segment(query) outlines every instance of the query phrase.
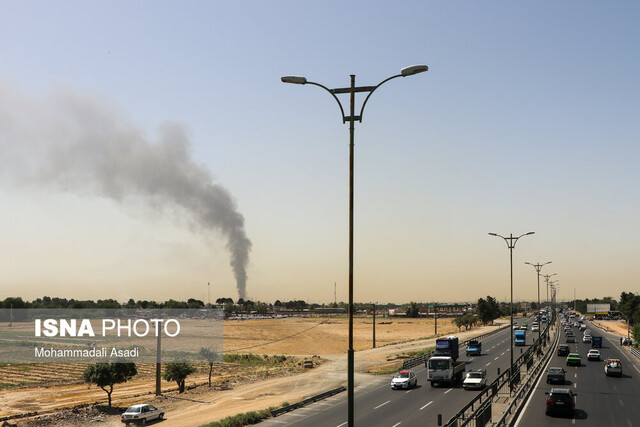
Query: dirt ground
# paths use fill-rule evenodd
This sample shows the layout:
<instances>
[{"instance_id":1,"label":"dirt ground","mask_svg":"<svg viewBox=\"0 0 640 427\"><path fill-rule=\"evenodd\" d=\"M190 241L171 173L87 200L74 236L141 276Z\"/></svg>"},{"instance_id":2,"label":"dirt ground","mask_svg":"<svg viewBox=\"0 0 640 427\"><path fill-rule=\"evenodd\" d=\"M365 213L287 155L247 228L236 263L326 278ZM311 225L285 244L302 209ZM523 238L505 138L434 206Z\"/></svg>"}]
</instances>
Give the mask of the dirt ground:
<instances>
[{"instance_id":1,"label":"dirt ground","mask_svg":"<svg viewBox=\"0 0 640 427\"><path fill-rule=\"evenodd\" d=\"M626 322L622 321L604 320L600 320L596 321L591 322L607 328L609 331L614 334L626 337L627 335L627 326Z\"/></svg>"},{"instance_id":2,"label":"dirt ground","mask_svg":"<svg viewBox=\"0 0 640 427\"><path fill-rule=\"evenodd\" d=\"M158 425L166 426L196 426L242 412L280 406L285 402L293 403L304 398L343 385L346 381L346 358L348 327L347 318L294 318L224 321L224 348L226 353L249 352L256 354L280 354L295 355L302 359L317 355L315 367L300 373L301 369L282 370L272 375L264 370L226 376L222 374L213 379L217 385L212 390L207 387L207 373L201 372L187 378L187 385L197 386L178 396L175 383L162 382L163 396L154 396L155 381L152 376L137 378L125 384L116 385L112 397L114 406L124 408L134 403L149 402L165 410L167 419ZM106 404L106 393L95 386L89 387L85 384L46 386L0 390L0 417L38 411L36 417L12 419L20 425L78 425L98 420L106 425L121 425L118 415L109 415L96 409L95 404ZM396 356L401 353L434 345L434 320L389 318L377 317L376 322L376 349L372 349L373 324L371 317L354 319L354 347L356 351L356 386L368 371L380 366L399 363ZM446 319L438 319L438 335L456 334L462 340L497 328L499 324L461 332ZM72 412L71 407L82 404L87 407L76 407Z\"/></svg>"}]
</instances>

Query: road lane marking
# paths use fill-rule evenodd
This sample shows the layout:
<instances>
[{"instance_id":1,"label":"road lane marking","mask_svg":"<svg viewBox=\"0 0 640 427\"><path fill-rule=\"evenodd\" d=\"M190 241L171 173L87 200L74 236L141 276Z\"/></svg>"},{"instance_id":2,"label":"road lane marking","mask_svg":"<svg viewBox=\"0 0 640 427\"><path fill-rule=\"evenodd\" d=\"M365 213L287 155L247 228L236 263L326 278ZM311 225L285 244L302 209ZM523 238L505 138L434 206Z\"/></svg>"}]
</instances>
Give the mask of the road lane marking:
<instances>
[{"instance_id":1,"label":"road lane marking","mask_svg":"<svg viewBox=\"0 0 640 427\"><path fill-rule=\"evenodd\" d=\"M445 392L443 393L445 394L449 393L452 389L451 388L449 389Z\"/></svg>"},{"instance_id":2,"label":"road lane marking","mask_svg":"<svg viewBox=\"0 0 640 427\"><path fill-rule=\"evenodd\" d=\"M498 360L499 358L500 357L496 357L495 359L494 357L494 360Z\"/></svg>"},{"instance_id":3,"label":"road lane marking","mask_svg":"<svg viewBox=\"0 0 640 427\"><path fill-rule=\"evenodd\" d=\"M348 422L349 421L345 422L337 426L337 427L341 427L347 424Z\"/></svg>"},{"instance_id":4,"label":"road lane marking","mask_svg":"<svg viewBox=\"0 0 640 427\"><path fill-rule=\"evenodd\" d=\"M400 422L397 423L392 426L392 427L396 427L402 423Z\"/></svg>"},{"instance_id":5,"label":"road lane marking","mask_svg":"<svg viewBox=\"0 0 640 427\"><path fill-rule=\"evenodd\" d=\"M489 362L485 365L488 366L492 363L490 362Z\"/></svg>"},{"instance_id":6,"label":"road lane marking","mask_svg":"<svg viewBox=\"0 0 640 427\"><path fill-rule=\"evenodd\" d=\"M427 407L434 402L432 401L429 402L420 408L418 409L421 410L422 410Z\"/></svg>"},{"instance_id":7,"label":"road lane marking","mask_svg":"<svg viewBox=\"0 0 640 427\"><path fill-rule=\"evenodd\" d=\"M376 409L377 409L391 402L389 401L387 401L373 408Z\"/></svg>"}]
</instances>

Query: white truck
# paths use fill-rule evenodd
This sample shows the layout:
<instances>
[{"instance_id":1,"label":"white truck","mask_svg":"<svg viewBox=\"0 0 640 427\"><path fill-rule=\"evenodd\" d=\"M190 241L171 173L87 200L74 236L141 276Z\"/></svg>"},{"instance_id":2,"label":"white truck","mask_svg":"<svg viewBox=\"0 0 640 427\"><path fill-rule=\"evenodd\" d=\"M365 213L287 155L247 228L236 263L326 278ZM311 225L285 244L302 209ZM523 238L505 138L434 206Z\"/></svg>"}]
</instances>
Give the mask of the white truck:
<instances>
[{"instance_id":1,"label":"white truck","mask_svg":"<svg viewBox=\"0 0 640 427\"><path fill-rule=\"evenodd\" d=\"M448 356L433 356L425 363L427 370L427 379L431 384L432 388L439 384L446 384L450 386L454 385L456 381L461 381L465 370L465 362L463 361L455 362L453 358Z\"/></svg>"}]
</instances>

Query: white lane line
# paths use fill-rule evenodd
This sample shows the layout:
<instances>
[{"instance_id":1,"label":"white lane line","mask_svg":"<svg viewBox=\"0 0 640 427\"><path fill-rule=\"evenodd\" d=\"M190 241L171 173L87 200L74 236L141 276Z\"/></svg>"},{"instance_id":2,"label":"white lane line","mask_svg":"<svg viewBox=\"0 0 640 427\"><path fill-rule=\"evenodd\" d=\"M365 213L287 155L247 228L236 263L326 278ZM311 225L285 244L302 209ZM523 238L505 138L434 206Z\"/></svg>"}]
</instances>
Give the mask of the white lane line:
<instances>
[{"instance_id":1,"label":"white lane line","mask_svg":"<svg viewBox=\"0 0 640 427\"><path fill-rule=\"evenodd\" d=\"M341 427L349 423L347 422L349 421L345 422L337 426L337 427Z\"/></svg>"},{"instance_id":2,"label":"white lane line","mask_svg":"<svg viewBox=\"0 0 640 427\"><path fill-rule=\"evenodd\" d=\"M499 359L499 357L495 357L497 358L494 358L494 361Z\"/></svg>"},{"instance_id":3,"label":"white lane line","mask_svg":"<svg viewBox=\"0 0 640 427\"><path fill-rule=\"evenodd\" d=\"M489 362L485 365L488 366L492 363L490 362Z\"/></svg>"},{"instance_id":4,"label":"white lane line","mask_svg":"<svg viewBox=\"0 0 640 427\"><path fill-rule=\"evenodd\" d=\"M376 409L377 409L391 402L389 401L387 401L373 408Z\"/></svg>"},{"instance_id":5,"label":"white lane line","mask_svg":"<svg viewBox=\"0 0 640 427\"><path fill-rule=\"evenodd\" d=\"M450 388L451 389L449 389L445 392L443 393L446 394L448 393L452 390L454 390Z\"/></svg>"},{"instance_id":6,"label":"white lane line","mask_svg":"<svg viewBox=\"0 0 640 427\"><path fill-rule=\"evenodd\" d=\"M432 401L429 402L420 408L418 409L421 410L422 410L427 407L434 402Z\"/></svg>"},{"instance_id":7,"label":"white lane line","mask_svg":"<svg viewBox=\"0 0 640 427\"><path fill-rule=\"evenodd\" d=\"M400 422L397 423L392 426L392 427L396 427L402 423Z\"/></svg>"},{"instance_id":8,"label":"white lane line","mask_svg":"<svg viewBox=\"0 0 640 427\"><path fill-rule=\"evenodd\" d=\"M622 400L620 399L619 398L619 402L621 406L624 406L624 404Z\"/></svg>"},{"instance_id":9,"label":"white lane line","mask_svg":"<svg viewBox=\"0 0 640 427\"><path fill-rule=\"evenodd\" d=\"M577 383L575 383L573 384L574 388L577 388Z\"/></svg>"},{"instance_id":10,"label":"white lane line","mask_svg":"<svg viewBox=\"0 0 640 427\"><path fill-rule=\"evenodd\" d=\"M411 392L413 390L409 390L405 392L407 394Z\"/></svg>"}]
</instances>

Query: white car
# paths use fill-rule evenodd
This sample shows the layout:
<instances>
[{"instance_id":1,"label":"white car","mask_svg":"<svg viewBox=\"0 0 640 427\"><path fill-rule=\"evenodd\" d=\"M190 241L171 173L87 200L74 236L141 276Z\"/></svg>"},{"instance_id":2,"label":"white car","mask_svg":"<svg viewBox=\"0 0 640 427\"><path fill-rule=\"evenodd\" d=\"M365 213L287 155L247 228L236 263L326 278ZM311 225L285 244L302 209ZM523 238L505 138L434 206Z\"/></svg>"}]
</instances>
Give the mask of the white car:
<instances>
[{"instance_id":1,"label":"white car","mask_svg":"<svg viewBox=\"0 0 640 427\"><path fill-rule=\"evenodd\" d=\"M538 332L539 330L539 326L537 324L533 324L535 325L532 325L532 332Z\"/></svg>"},{"instance_id":2,"label":"white car","mask_svg":"<svg viewBox=\"0 0 640 427\"><path fill-rule=\"evenodd\" d=\"M417 386L417 378L414 372L406 370L400 370L394 377L391 382L392 389L403 388L407 389L413 386Z\"/></svg>"},{"instance_id":3,"label":"white car","mask_svg":"<svg viewBox=\"0 0 640 427\"><path fill-rule=\"evenodd\" d=\"M583 343L590 343L592 342L592 338L591 335L584 335L583 338Z\"/></svg>"},{"instance_id":4,"label":"white car","mask_svg":"<svg viewBox=\"0 0 640 427\"><path fill-rule=\"evenodd\" d=\"M599 350L593 349L588 351L587 358L588 361L595 360L600 361L601 359L600 353Z\"/></svg>"},{"instance_id":5,"label":"white car","mask_svg":"<svg viewBox=\"0 0 640 427\"><path fill-rule=\"evenodd\" d=\"M468 372L464 381L463 382L463 387L465 390L476 389L482 389L486 387L486 370L473 370Z\"/></svg>"},{"instance_id":6,"label":"white car","mask_svg":"<svg viewBox=\"0 0 640 427\"><path fill-rule=\"evenodd\" d=\"M146 424L147 421L154 420L161 420L164 416L164 411L155 407L150 404L139 404L129 407L121 416L121 421L127 425L131 423L135 423Z\"/></svg>"}]
</instances>

